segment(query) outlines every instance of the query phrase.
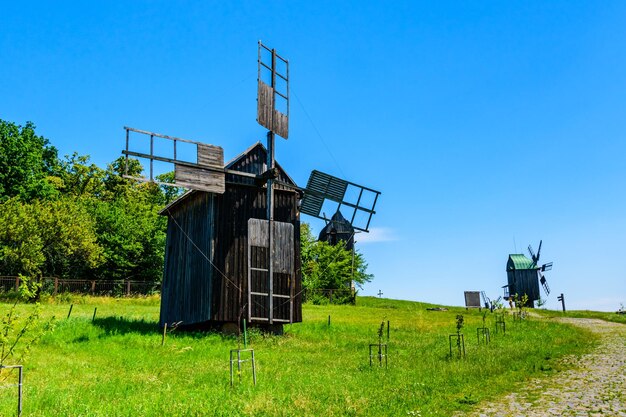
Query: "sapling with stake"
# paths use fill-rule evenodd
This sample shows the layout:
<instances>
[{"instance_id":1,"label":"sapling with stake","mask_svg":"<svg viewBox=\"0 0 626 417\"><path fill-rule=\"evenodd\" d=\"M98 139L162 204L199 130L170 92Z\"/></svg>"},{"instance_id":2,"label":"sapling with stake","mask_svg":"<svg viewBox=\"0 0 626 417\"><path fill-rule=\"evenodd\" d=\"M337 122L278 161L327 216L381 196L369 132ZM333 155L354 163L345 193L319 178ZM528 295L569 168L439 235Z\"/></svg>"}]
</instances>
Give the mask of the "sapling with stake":
<instances>
[{"instance_id":1,"label":"sapling with stake","mask_svg":"<svg viewBox=\"0 0 626 417\"><path fill-rule=\"evenodd\" d=\"M460 314L456 316L456 334L450 335L449 338L450 357L452 357L452 338L456 337L456 345L459 353L459 357L465 357L464 335L461 332L464 325L464 316Z\"/></svg>"},{"instance_id":2,"label":"sapling with stake","mask_svg":"<svg viewBox=\"0 0 626 417\"><path fill-rule=\"evenodd\" d=\"M485 325L486 321L486 317L489 310L486 310L482 315L482 327L477 328L477 337L479 345L481 341L481 336L487 345L490 341L490 337L489 330Z\"/></svg>"},{"instance_id":3,"label":"sapling with stake","mask_svg":"<svg viewBox=\"0 0 626 417\"><path fill-rule=\"evenodd\" d=\"M373 358L372 349L374 347L376 347L378 352L377 355L380 367L382 363L383 356L385 359L385 368L387 365L387 345L383 343L383 339L385 323L385 320L383 320L380 325L377 331L378 335L378 344L370 344L369 347L370 362L370 366L372 366L372 356Z\"/></svg>"}]
</instances>

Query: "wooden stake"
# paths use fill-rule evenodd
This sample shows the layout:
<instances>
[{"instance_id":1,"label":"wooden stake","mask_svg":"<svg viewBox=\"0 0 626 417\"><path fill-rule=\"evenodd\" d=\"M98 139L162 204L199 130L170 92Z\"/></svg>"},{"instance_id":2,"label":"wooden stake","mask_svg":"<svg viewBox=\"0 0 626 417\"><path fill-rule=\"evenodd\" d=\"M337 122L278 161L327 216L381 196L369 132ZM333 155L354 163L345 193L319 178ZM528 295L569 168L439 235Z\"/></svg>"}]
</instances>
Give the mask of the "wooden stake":
<instances>
[{"instance_id":1,"label":"wooden stake","mask_svg":"<svg viewBox=\"0 0 626 417\"><path fill-rule=\"evenodd\" d=\"M247 332L246 319L243 319L243 323L244 339L244 349L247 349Z\"/></svg>"},{"instance_id":2,"label":"wooden stake","mask_svg":"<svg viewBox=\"0 0 626 417\"><path fill-rule=\"evenodd\" d=\"M161 343L162 347L164 345L167 331L167 323L165 323L163 331L162 340L162 345Z\"/></svg>"}]
</instances>

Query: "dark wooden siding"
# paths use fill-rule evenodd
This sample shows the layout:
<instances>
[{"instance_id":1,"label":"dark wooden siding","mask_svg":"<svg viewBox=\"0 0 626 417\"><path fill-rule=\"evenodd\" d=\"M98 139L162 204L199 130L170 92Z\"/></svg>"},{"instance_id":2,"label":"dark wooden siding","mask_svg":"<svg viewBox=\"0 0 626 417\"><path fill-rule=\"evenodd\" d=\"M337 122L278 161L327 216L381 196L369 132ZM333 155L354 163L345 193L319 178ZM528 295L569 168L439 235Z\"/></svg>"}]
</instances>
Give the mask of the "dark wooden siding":
<instances>
[{"instance_id":1,"label":"dark wooden siding","mask_svg":"<svg viewBox=\"0 0 626 417\"><path fill-rule=\"evenodd\" d=\"M219 198L218 213L216 251L216 264L225 276L215 276L213 289L216 295L215 301L223 304L221 308L214 308L212 318L216 321L236 321L241 317L245 318L247 313L247 238L248 218L266 219L266 197L263 189L241 185L229 185L225 194ZM299 238L299 221L296 207L297 203L297 196L296 192L275 190L275 201L274 220L294 224L295 268L295 281L296 285L294 289L297 295L301 288L301 280ZM294 322L301 322L301 298L299 295L294 301Z\"/></svg>"},{"instance_id":2,"label":"dark wooden siding","mask_svg":"<svg viewBox=\"0 0 626 417\"><path fill-rule=\"evenodd\" d=\"M212 259L214 250L215 194L200 192L187 197L184 205L167 212L168 216L167 236L165 252L165 259L160 319L160 325L181 321L185 324L190 324L210 320L212 310L212 282L216 272L208 259Z\"/></svg>"},{"instance_id":3,"label":"dark wooden siding","mask_svg":"<svg viewBox=\"0 0 626 417\"><path fill-rule=\"evenodd\" d=\"M518 294L519 296L528 295L529 300L538 300L540 296L537 270L533 269L525 269L523 270L511 270L507 272L508 283L511 296Z\"/></svg>"}]
</instances>

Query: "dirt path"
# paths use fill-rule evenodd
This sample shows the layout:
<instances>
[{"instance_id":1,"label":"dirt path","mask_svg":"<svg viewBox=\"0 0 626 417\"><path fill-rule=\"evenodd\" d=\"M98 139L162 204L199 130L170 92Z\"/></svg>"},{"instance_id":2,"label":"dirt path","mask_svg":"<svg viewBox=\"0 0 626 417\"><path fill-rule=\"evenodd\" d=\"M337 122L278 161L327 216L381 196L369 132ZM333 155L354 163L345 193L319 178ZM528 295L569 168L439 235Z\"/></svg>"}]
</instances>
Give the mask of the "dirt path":
<instances>
[{"instance_id":1,"label":"dirt path","mask_svg":"<svg viewBox=\"0 0 626 417\"><path fill-rule=\"evenodd\" d=\"M586 328L602 336L600 345L592 352L578 358L570 356L563 361L575 364L575 369L562 372L553 378L532 380L523 391L510 394L494 402L480 406L477 411L469 415L476 417L501 417L585 416L597 416L626 417L626 325L591 319L564 318L562 321Z\"/></svg>"}]
</instances>

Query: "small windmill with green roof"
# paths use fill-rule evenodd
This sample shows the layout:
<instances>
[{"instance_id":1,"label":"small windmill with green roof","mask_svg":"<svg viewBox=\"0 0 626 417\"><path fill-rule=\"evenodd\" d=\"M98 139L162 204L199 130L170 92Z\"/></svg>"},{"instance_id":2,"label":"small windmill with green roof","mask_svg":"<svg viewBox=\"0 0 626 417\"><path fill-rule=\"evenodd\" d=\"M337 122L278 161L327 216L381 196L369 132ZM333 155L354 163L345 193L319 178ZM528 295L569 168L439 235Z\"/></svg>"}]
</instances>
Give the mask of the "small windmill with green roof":
<instances>
[{"instance_id":1,"label":"small windmill with green roof","mask_svg":"<svg viewBox=\"0 0 626 417\"><path fill-rule=\"evenodd\" d=\"M543 272L551 270L553 263L551 262L539 266L539 262L542 242L541 240L539 246L536 256L530 244L528 250L531 257L530 259L523 254L509 254L506 270L507 272L508 284L503 287L505 290L505 298L527 295L528 301L526 306L533 308L535 301L540 299L540 294L539 283L543 286L546 296L551 292Z\"/></svg>"}]
</instances>

